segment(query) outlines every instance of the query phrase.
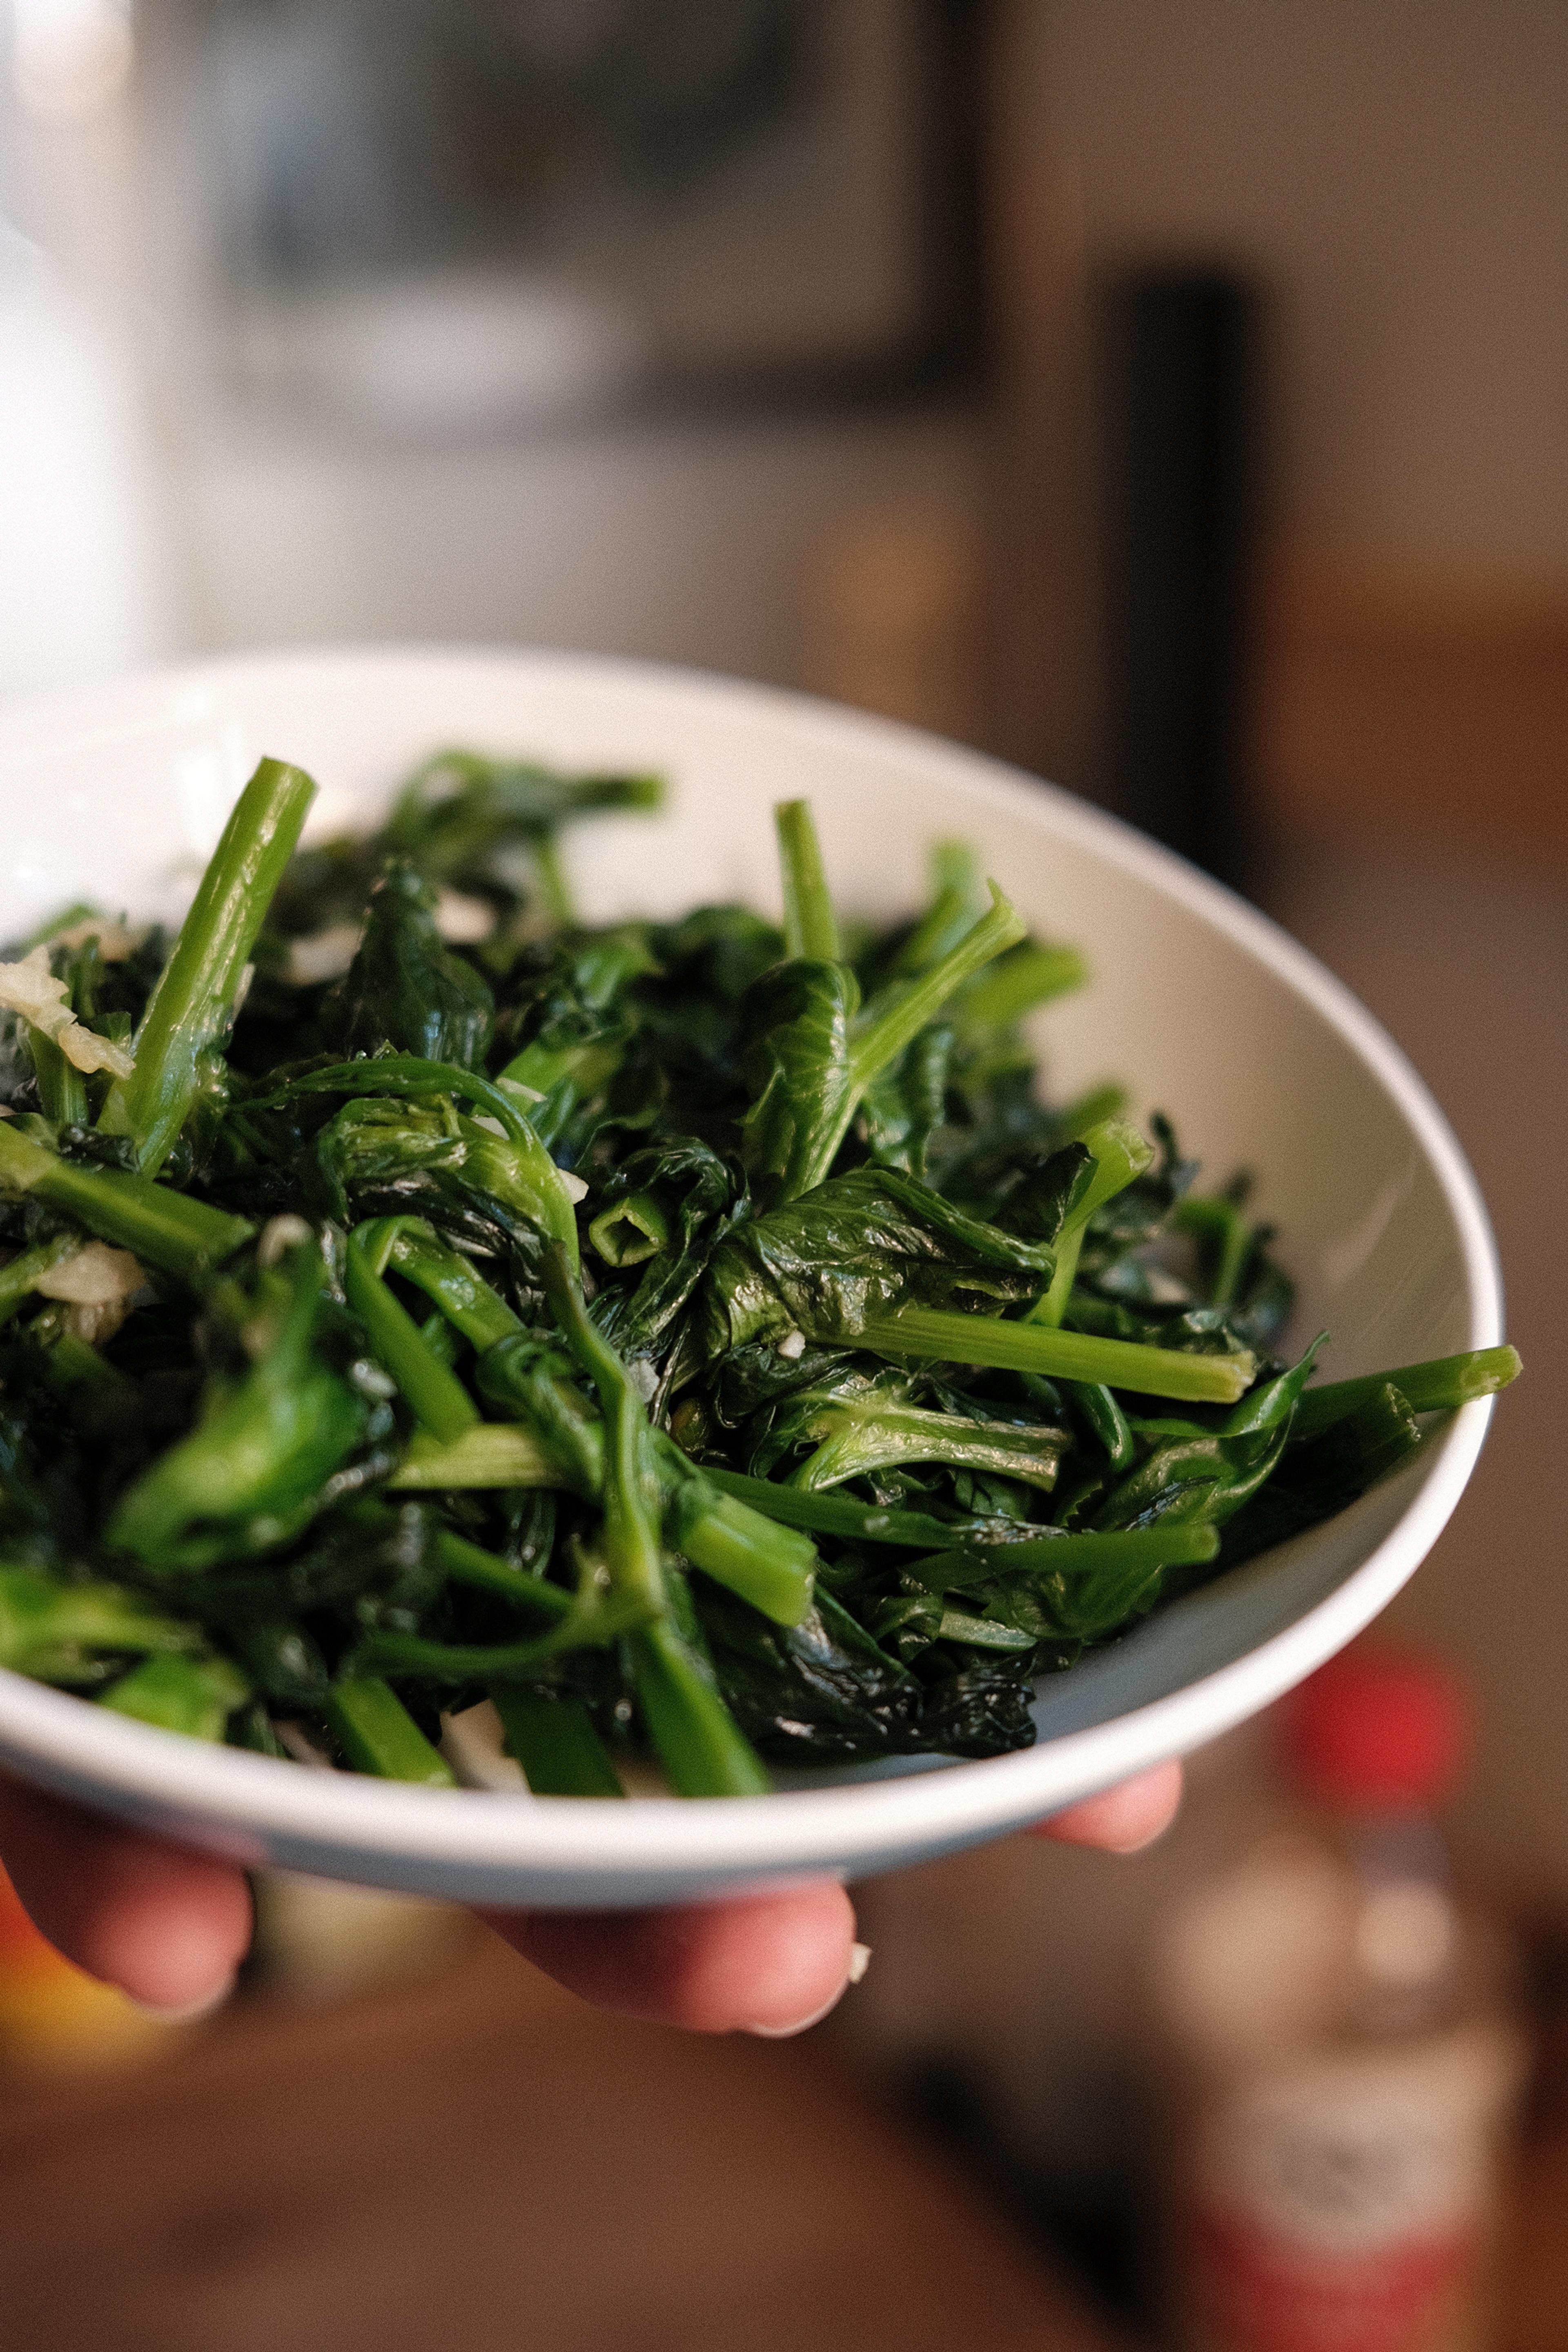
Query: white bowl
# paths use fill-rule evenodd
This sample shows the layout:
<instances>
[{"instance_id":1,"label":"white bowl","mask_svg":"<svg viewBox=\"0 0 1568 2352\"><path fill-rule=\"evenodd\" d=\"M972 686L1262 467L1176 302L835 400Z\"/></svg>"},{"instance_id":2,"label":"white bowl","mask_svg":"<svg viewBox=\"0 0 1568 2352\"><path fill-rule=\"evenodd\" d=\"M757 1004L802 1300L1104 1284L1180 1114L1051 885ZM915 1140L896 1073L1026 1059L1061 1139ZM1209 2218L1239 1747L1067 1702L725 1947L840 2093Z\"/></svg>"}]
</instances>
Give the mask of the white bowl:
<instances>
[{"instance_id":1,"label":"white bowl","mask_svg":"<svg viewBox=\"0 0 1568 2352\"><path fill-rule=\"evenodd\" d=\"M1066 1097L1109 1074L1131 1087L1136 1113L1166 1108L1214 1179L1247 1164L1300 1292L1300 1329L1331 1329L1330 1379L1499 1341L1500 1281L1485 1212L1462 1154L1425 1087L1381 1029L1321 967L1256 912L1173 856L1074 799L955 746L794 696L654 667L543 654L390 650L253 656L153 675L0 719L0 795L9 851L0 937L85 897L114 911L177 910L236 794L263 752L302 763L321 784L316 832L363 823L424 754L456 741L574 766L663 771L673 786L668 814L594 824L574 836L573 867L587 915L671 914L716 896L778 906L771 808L777 798L810 794L841 903L884 916L916 904L931 840L964 835L1037 928L1087 950L1093 982L1044 1019L1052 1088ZM1414 1571L1453 1511L1484 1439L1490 1406L1468 1405L1414 1463L1339 1517L1166 1609L1041 1690L1037 1746L1003 1759L802 1776L764 1799L623 1802L419 1790L198 1744L0 1672L0 1759L26 1777L252 1866L268 1864L483 1903L602 1907L697 1897L808 1873L868 1874L991 1838L1203 1743L1279 1696L1363 1628Z\"/></svg>"}]
</instances>

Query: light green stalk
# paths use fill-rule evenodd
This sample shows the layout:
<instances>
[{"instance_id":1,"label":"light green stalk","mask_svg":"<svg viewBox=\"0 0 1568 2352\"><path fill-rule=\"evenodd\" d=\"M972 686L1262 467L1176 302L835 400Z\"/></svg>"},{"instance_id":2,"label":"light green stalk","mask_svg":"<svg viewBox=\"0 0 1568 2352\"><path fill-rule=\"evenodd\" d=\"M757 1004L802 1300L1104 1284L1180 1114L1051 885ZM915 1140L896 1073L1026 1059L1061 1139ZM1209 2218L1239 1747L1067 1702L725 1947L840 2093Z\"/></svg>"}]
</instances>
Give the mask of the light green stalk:
<instances>
[{"instance_id":1,"label":"light green stalk","mask_svg":"<svg viewBox=\"0 0 1568 2352\"><path fill-rule=\"evenodd\" d=\"M0 1120L0 1189L14 1195L32 1195L69 1215L97 1237L132 1252L143 1264L181 1278L191 1289L202 1289L220 1265L254 1234L253 1225L142 1175L83 1166L64 1160L17 1120Z\"/></svg>"},{"instance_id":2,"label":"light green stalk","mask_svg":"<svg viewBox=\"0 0 1568 2352\"><path fill-rule=\"evenodd\" d=\"M177 1139L195 1096L201 1055L222 1037L232 1016L237 992L276 889L295 849L316 786L302 770L263 758L230 815L135 1035L133 1074L111 1087L99 1122L105 1132L132 1138L143 1173L155 1173Z\"/></svg>"},{"instance_id":3,"label":"light green stalk","mask_svg":"<svg viewBox=\"0 0 1568 2352\"><path fill-rule=\"evenodd\" d=\"M1247 1350L1222 1356L1199 1355L991 1317L926 1308L906 1308L895 1316L865 1326L856 1344L893 1360L927 1359L1069 1378L1130 1391L1190 1402L1237 1403L1257 1375L1257 1359Z\"/></svg>"},{"instance_id":4,"label":"light green stalk","mask_svg":"<svg viewBox=\"0 0 1568 2352\"><path fill-rule=\"evenodd\" d=\"M1059 1327L1067 1309L1089 1224L1096 1212L1147 1170L1154 1157L1152 1148L1136 1129L1116 1118L1089 1130L1079 1139L1096 1161L1088 1187L1068 1213L1056 1240L1057 1263L1050 1286L1030 1311L1029 1321Z\"/></svg>"},{"instance_id":5,"label":"light green stalk","mask_svg":"<svg viewBox=\"0 0 1568 2352\"><path fill-rule=\"evenodd\" d=\"M1379 1396L1385 1385L1396 1388L1416 1413L1452 1411L1468 1402L1497 1393L1517 1378L1522 1368L1517 1350L1507 1345L1436 1359L1388 1371L1308 1389L1298 1402L1292 1425L1293 1439L1319 1433Z\"/></svg>"},{"instance_id":6,"label":"light green stalk","mask_svg":"<svg viewBox=\"0 0 1568 2352\"><path fill-rule=\"evenodd\" d=\"M784 881L785 949L788 956L827 963L842 960L839 934L809 802L801 799L776 804L774 814Z\"/></svg>"}]
</instances>

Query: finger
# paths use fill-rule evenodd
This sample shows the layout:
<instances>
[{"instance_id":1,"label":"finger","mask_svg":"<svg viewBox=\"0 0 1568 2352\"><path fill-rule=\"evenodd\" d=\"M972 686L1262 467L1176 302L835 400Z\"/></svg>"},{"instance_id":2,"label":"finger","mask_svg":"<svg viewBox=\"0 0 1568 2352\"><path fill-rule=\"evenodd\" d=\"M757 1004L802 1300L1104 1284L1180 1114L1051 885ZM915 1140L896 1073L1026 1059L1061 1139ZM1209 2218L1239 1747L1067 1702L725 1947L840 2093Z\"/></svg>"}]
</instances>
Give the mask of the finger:
<instances>
[{"instance_id":1,"label":"finger","mask_svg":"<svg viewBox=\"0 0 1568 2352\"><path fill-rule=\"evenodd\" d=\"M249 1890L238 1869L128 1829L41 1792L0 1779L0 1853L23 1906L49 1942L89 1974L118 1987L148 2007L174 2011L193 2009L222 1998L249 1945L252 1921Z\"/></svg>"},{"instance_id":2,"label":"finger","mask_svg":"<svg viewBox=\"0 0 1568 2352\"><path fill-rule=\"evenodd\" d=\"M816 1881L782 1892L698 1906L622 1913L491 1913L490 1922L523 1956L567 1988L599 2006L644 2019L705 2032L747 2031L776 2038L805 2031L835 2006L857 1969L854 1913L844 1889L833 1881Z\"/></svg>"},{"instance_id":3,"label":"finger","mask_svg":"<svg viewBox=\"0 0 1568 2352\"><path fill-rule=\"evenodd\" d=\"M1173 1761L1154 1768L1037 1824L1031 1833L1065 1843L1124 1853L1133 1853L1155 1840L1170 1826L1179 1809L1183 1787L1183 1766Z\"/></svg>"}]
</instances>

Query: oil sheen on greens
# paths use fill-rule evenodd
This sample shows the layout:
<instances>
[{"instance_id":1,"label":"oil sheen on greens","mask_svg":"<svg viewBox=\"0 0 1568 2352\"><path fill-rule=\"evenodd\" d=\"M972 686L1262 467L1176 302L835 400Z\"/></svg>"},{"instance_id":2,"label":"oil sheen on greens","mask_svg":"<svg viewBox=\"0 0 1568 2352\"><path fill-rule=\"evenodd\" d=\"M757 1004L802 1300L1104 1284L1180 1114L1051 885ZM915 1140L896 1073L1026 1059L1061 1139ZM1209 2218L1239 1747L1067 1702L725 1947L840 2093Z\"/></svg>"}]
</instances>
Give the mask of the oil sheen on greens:
<instances>
[{"instance_id":1,"label":"oil sheen on greens","mask_svg":"<svg viewBox=\"0 0 1568 2352\"><path fill-rule=\"evenodd\" d=\"M0 982L0 1663L151 1725L416 1782L447 1785L479 1726L539 1794L620 1796L626 1759L651 1757L684 1796L762 1793L771 1767L1000 1753L1031 1742L1033 1688L1172 1596L1342 1508L1421 1444L1424 1422L1513 1376L1507 1349L1327 1386L1278 1353L1291 1292L1239 1178L1204 1191L1170 1124L1129 1125L1117 1088L1052 1106L1038 1083L1033 1016L1086 977L1072 947L1037 940L959 845L935 845L928 904L894 928L860 927L834 908L807 805L778 810L784 928L736 905L592 929L574 916L560 837L586 817L647 823L658 784L453 752L432 759L373 835L300 848L312 781L265 760L238 802L178 936L82 906L7 951Z\"/></svg>"}]
</instances>

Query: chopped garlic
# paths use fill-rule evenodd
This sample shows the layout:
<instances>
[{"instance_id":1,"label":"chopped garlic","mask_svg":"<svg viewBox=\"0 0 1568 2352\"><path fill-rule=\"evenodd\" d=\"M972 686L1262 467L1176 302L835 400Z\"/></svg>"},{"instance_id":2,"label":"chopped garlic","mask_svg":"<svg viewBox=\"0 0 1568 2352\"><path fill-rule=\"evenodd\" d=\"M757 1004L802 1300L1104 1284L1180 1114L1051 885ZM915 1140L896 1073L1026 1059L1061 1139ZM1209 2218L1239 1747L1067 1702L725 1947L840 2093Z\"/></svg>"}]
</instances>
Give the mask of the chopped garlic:
<instances>
[{"instance_id":1,"label":"chopped garlic","mask_svg":"<svg viewBox=\"0 0 1568 2352\"><path fill-rule=\"evenodd\" d=\"M585 1181L572 1171L557 1167L556 1173L558 1181L574 1206L585 1197L589 1189Z\"/></svg>"},{"instance_id":2,"label":"chopped garlic","mask_svg":"<svg viewBox=\"0 0 1568 2352\"><path fill-rule=\"evenodd\" d=\"M440 1750L464 1786L515 1794L531 1794L520 1764L504 1748L504 1729L499 1714L491 1702L484 1700L455 1715L442 1714Z\"/></svg>"},{"instance_id":3,"label":"chopped garlic","mask_svg":"<svg viewBox=\"0 0 1568 2352\"><path fill-rule=\"evenodd\" d=\"M806 1344L805 1336L800 1328L794 1328L784 1335L776 1344L776 1351L779 1356L790 1361L797 1360L804 1355Z\"/></svg>"},{"instance_id":4,"label":"chopped garlic","mask_svg":"<svg viewBox=\"0 0 1568 2352\"><path fill-rule=\"evenodd\" d=\"M116 1079L128 1079L133 1072L132 1055L125 1047L94 1033L77 1020L67 1001L67 984L50 973L48 947L39 945L17 963L0 963L0 1006L16 1012L58 1046L70 1062L82 1072L109 1071Z\"/></svg>"},{"instance_id":5,"label":"chopped garlic","mask_svg":"<svg viewBox=\"0 0 1568 2352\"><path fill-rule=\"evenodd\" d=\"M145 1274L133 1255L94 1240L40 1275L33 1286L40 1296L68 1305L68 1328L90 1345L100 1345L114 1336L123 1322L136 1296L147 1286Z\"/></svg>"},{"instance_id":6,"label":"chopped garlic","mask_svg":"<svg viewBox=\"0 0 1568 2352\"><path fill-rule=\"evenodd\" d=\"M361 941L362 927L357 922L346 921L328 926L318 932L289 940L285 976L289 982L299 987L316 985L341 977L352 965Z\"/></svg>"},{"instance_id":7,"label":"chopped garlic","mask_svg":"<svg viewBox=\"0 0 1568 2352\"><path fill-rule=\"evenodd\" d=\"M52 934L47 943L47 948L60 947L73 952L86 945L89 940L97 940L100 959L106 963L126 961L147 936L145 927L132 929L113 919L93 916L79 920L68 928Z\"/></svg>"},{"instance_id":8,"label":"chopped garlic","mask_svg":"<svg viewBox=\"0 0 1568 2352\"><path fill-rule=\"evenodd\" d=\"M300 1723L290 1720L275 1720L274 1726L279 1743L295 1760L311 1769L331 1772L337 1769L329 1752Z\"/></svg>"},{"instance_id":9,"label":"chopped garlic","mask_svg":"<svg viewBox=\"0 0 1568 2352\"><path fill-rule=\"evenodd\" d=\"M304 1218L290 1213L273 1216L263 1227L258 1244L258 1262L262 1268L269 1268L278 1265L286 1251L313 1239L312 1228Z\"/></svg>"},{"instance_id":10,"label":"chopped garlic","mask_svg":"<svg viewBox=\"0 0 1568 2352\"><path fill-rule=\"evenodd\" d=\"M132 1254L95 1240L38 1276L35 1287L44 1297L74 1304L101 1306L132 1297L145 1285L145 1275Z\"/></svg>"},{"instance_id":11,"label":"chopped garlic","mask_svg":"<svg viewBox=\"0 0 1568 2352\"><path fill-rule=\"evenodd\" d=\"M443 887L438 890L435 914L437 928L443 941L454 945L475 945L489 938L496 927L495 910L482 899Z\"/></svg>"}]
</instances>

